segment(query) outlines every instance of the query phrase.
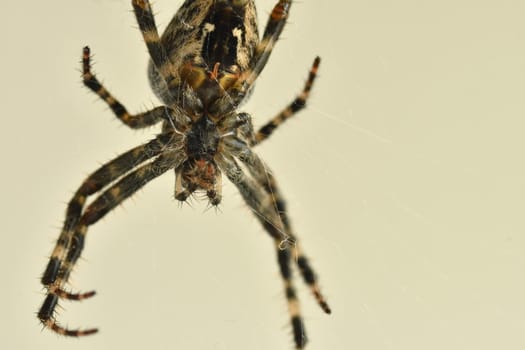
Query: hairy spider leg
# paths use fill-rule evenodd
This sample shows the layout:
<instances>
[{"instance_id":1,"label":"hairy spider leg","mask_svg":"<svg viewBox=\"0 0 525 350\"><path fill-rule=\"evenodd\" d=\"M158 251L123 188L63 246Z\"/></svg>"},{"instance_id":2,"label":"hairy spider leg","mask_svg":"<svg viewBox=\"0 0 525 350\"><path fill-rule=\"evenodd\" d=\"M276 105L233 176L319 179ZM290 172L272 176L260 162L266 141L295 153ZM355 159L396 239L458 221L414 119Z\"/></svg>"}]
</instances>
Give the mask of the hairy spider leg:
<instances>
[{"instance_id":1,"label":"hairy spider leg","mask_svg":"<svg viewBox=\"0 0 525 350\"><path fill-rule=\"evenodd\" d=\"M258 144L263 141L271 135L275 129L298 112L305 108L308 97L309 99L311 89L315 80L320 62L320 57L316 57L309 72L309 75L301 93L285 108L259 129L255 135L254 145Z\"/></svg>"},{"instance_id":2,"label":"hairy spider leg","mask_svg":"<svg viewBox=\"0 0 525 350\"><path fill-rule=\"evenodd\" d=\"M160 153L165 145L171 140L172 136L168 134L161 134L149 142L134 148L126 152L102 166L94 172L86 179L75 193L68 205L66 212L66 217L63 228L52 253L49 262L41 280L43 285L48 286L54 283L61 267L61 263L70 245L72 232L77 224L82 212L87 197L97 192L137 166Z\"/></svg>"},{"instance_id":3,"label":"hairy spider leg","mask_svg":"<svg viewBox=\"0 0 525 350\"><path fill-rule=\"evenodd\" d=\"M263 192L254 180L246 175L233 158L225 156L218 161L221 167L230 181L236 186L247 204L252 210L264 228L274 240L276 248L279 267L281 276L283 280L293 333L294 341L297 349L303 349L307 342L306 333L300 310L300 305L296 294L296 290L292 279L293 275L290 266L291 251L289 245L282 242L289 242L281 217L274 207L272 197L265 191Z\"/></svg>"},{"instance_id":4,"label":"hairy spider leg","mask_svg":"<svg viewBox=\"0 0 525 350\"><path fill-rule=\"evenodd\" d=\"M276 209L280 216L288 235L295 239L291 229L290 224L286 210L286 203L279 190L274 177L264 166L262 162L255 153L251 152L246 146L243 150L244 154L238 158L246 164L251 173L273 198ZM311 89L315 80L320 62L320 58L316 57L310 70L308 78L301 93L283 110L266 124L259 129L255 136L255 144L258 144L268 138L275 129L306 106L306 102L310 94ZM307 258L302 252L298 244L295 247L295 252L297 256L296 262L302 275L304 280L310 288L317 301L320 306L326 313L330 314L331 310L322 294L321 294L316 275L310 265ZM264 177L258 176L265 173Z\"/></svg>"},{"instance_id":5,"label":"hairy spider leg","mask_svg":"<svg viewBox=\"0 0 525 350\"><path fill-rule=\"evenodd\" d=\"M291 247L296 243L295 238L291 236L289 221L284 208L284 201L275 197L275 193L270 191L276 186L270 187L268 178L263 174L270 174L258 156L238 140L228 140L226 144L229 149L247 168L251 176L261 185L265 188L265 193L257 193L258 186L252 183L246 176L240 177L235 183L247 203L270 236L274 239L279 269L283 281L294 341L297 349L303 349L307 342L306 332L300 311L300 305L293 282L293 275L291 267ZM237 172L242 172L241 168L235 169L236 164L232 162L231 166ZM257 200L258 196L262 199ZM272 214L263 214L268 212Z\"/></svg>"},{"instance_id":6,"label":"hairy spider leg","mask_svg":"<svg viewBox=\"0 0 525 350\"><path fill-rule=\"evenodd\" d=\"M168 87L172 87L178 84L177 80L175 78L176 70L169 58L165 49L161 42L149 1L147 0L132 0L132 4L137 21L153 63L162 77L165 81Z\"/></svg>"},{"instance_id":7,"label":"hairy spider leg","mask_svg":"<svg viewBox=\"0 0 525 350\"><path fill-rule=\"evenodd\" d=\"M275 208L283 223L286 234L290 236L290 244L288 245L289 249L293 249L294 259L297 265L305 283L307 284L319 305L325 313L330 314L331 310L320 290L317 275L311 267L307 258L303 252L297 239L293 233L287 213L286 207L286 203L280 191L274 176L272 175L270 171L266 170L267 177L267 181L264 186L266 191L271 197Z\"/></svg>"},{"instance_id":8,"label":"hairy spider leg","mask_svg":"<svg viewBox=\"0 0 525 350\"><path fill-rule=\"evenodd\" d=\"M154 125L162 120L166 120L167 116L167 107L163 106L160 106L148 111L134 115L129 114L125 107L116 99L112 96L106 88L102 85L91 71L90 53L90 49L87 45L83 50L82 64L83 68L83 84L105 101L116 116L120 120L126 125L132 129L136 129L148 127Z\"/></svg>"},{"instance_id":9,"label":"hairy spider leg","mask_svg":"<svg viewBox=\"0 0 525 350\"><path fill-rule=\"evenodd\" d=\"M136 192L153 179L161 175L168 170L177 167L184 155L170 153L166 151L151 162L141 166L123 177L115 184L105 190L86 208L81 217L72 238L72 243L65 260L63 269L59 273L57 280L58 283L68 279L69 274L80 255L83 248L84 238L87 232L87 228L95 223L103 217L126 199Z\"/></svg>"},{"instance_id":10,"label":"hairy spider leg","mask_svg":"<svg viewBox=\"0 0 525 350\"><path fill-rule=\"evenodd\" d=\"M95 329L83 330L69 330L58 325L54 319L53 314L59 298L79 300L95 295L94 291L82 294L76 294L65 292L63 288L76 261L80 255L87 226L93 224L123 200L138 190L146 183L163 172L176 165L172 161L169 168L165 169L166 159L161 155L152 162L137 168L142 163L160 154L168 143L173 142L173 138L179 136L172 133L159 134L154 140L134 148L102 166L85 180L70 201L67 209L64 227L59 237L41 281L43 285L47 287L47 296L38 313L38 317L44 325L50 328L57 333L69 336L80 336L95 333ZM115 181L121 178L117 183L107 189L92 203L83 211L87 197L100 191Z\"/></svg>"},{"instance_id":11,"label":"hairy spider leg","mask_svg":"<svg viewBox=\"0 0 525 350\"><path fill-rule=\"evenodd\" d=\"M271 204L278 215L284 229L284 239L289 242L289 246L293 246L294 253L296 257L296 262L303 278L320 306L326 313L330 314L331 310L322 294L321 293L316 274L311 267L306 257L300 248L292 229L286 208L286 203L280 191L275 178L259 157L242 141L234 139L227 139L224 143L230 152L245 164L252 177L263 187L271 199Z\"/></svg>"},{"instance_id":12,"label":"hairy spider leg","mask_svg":"<svg viewBox=\"0 0 525 350\"><path fill-rule=\"evenodd\" d=\"M292 0L279 0L277 4L274 7L267 21L262 39L256 47L255 54L250 65L251 69L244 72L233 88L238 91L239 95L246 95L248 91L264 68L270 56L275 44L279 38L288 17L290 8L292 4Z\"/></svg>"},{"instance_id":13,"label":"hairy spider leg","mask_svg":"<svg viewBox=\"0 0 525 350\"><path fill-rule=\"evenodd\" d=\"M69 246L72 233L70 228L74 227L79 218L87 196L96 192L136 166L159 153L167 140L166 136L159 136L158 138L135 148L123 154L99 169L88 178L83 183L69 203L64 226L42 279L42 283L47 286L55 281L61 262L65 257L65 253ZM91 72L90 65L90 49L86 46L83 50L83 78L84 84L106 102L121 121L132 128L139 128L152 125L165 118L166 108L162 107L155 108L154 110L136 115L130 115L123 106L105 89ZM61 298L75 300L81 300L92 296L96 293L92 291L85 293L71 293L57 288L54 293Z\"/></svg>"}]
</instances>

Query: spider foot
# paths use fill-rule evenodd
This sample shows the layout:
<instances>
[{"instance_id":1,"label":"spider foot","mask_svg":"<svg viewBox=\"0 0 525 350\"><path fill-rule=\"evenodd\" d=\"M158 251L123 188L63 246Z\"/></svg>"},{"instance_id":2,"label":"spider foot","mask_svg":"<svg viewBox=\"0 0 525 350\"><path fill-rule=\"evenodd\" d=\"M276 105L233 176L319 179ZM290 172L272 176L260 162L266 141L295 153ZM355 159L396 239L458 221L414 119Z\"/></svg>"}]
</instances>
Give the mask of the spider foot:
<instances>
[{"instance_id":1,"label":"spider foot","mask_svg":"<svg viewBox=\"0 0 525 350\"><path fill-rule=\"evenodd\" d=\"M52 294L48 294L44 302L37 315L37 316L44 326L44 327L48 328L61 335L75 337L90 335L99 331L95 328L85 330L77 329L72 330L58 325L56 321L53 316L56 307L59 299L58 295Z\"/></svg>"},{"instance_id":2,"label":"spider foot","mask_svg":"<svg viewBox=\"0 0 525 350\"><path fill-rule=\"evenodd\" d=\"M94 290L86 292L80 293L75 293L68 291L67 291L62 288L58 286L50 286L48 289L48 295L56 295L58 298L70 300L82 300L87 299L92 297L97 293Z\"/></svg>"},{"instance_id":3,"label":"spider foot","mask_svg":"<svg viewBox=\"0 0 525 350\"><path fill-rule=\"evenodd\" d=\"M85 46L83 49L82 62L82 72L84 75L91 75L91 54L89 46Z\"/></svg>"},{"instance_id":4,"label":"spider foot","mask_svg":"<svg viewBox=\"0 0 525 350\"><path fill-rule=\"evenodd\" d=\"M317 302L324 312L331 315L331 309L325 299L321 292L316 276L310 265L308 259L304 255L300 254L297 259L296 262L302 275L305 282L310 288L312 293L317 301Z\"/></svg>"},{"instance_id":5,"label":"spider foot","mask_svg":"<svg viewBox=\"0 0 525 350\"><path fill-rule=\"evenodd\" d=\"M313 294L317 301L319 305L326 314L331 314L331 312L332 312L330 307L321 293L318 288L319 287L311 287L312 291Z\"/></svg>"},{"instance_id":6,"label":"spider foot","mask_svg":"<svg viewBox=\"0 0 525 350\"><path fill-rule=\"evenodd\" d=\"M78 300L78 301L86 299L93 297L96 293L94 290L82 293L74 293L66 291L62 289L56 289L54 293L63 299L74 300Z\"/></svg>"},{"instance_id":7,"label":"spider foot","mask_svg":"<svg viewBox=\"0 0 525 350\"><path fill-rule=\"evenodd\" d=\"M50 329L58 334L70 337L80 337L89 335L97 333L98 329L95 328L82 330L80 329L69 329L61 326L57 324L55 320L51 319L46 320L41 320L45 327Z\"/></svg>"}]
</instances>

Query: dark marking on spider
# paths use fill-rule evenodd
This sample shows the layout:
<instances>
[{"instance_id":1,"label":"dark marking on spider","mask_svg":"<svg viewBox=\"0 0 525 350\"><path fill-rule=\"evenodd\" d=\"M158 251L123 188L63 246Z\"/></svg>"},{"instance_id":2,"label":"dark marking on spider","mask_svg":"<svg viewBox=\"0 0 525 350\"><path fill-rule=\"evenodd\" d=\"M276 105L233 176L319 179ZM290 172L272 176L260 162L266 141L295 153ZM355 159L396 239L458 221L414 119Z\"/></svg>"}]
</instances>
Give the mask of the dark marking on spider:
<instances>
[{"instance_id":1,"label":"dark marking on spider","mask_svg":"<svg viewBox=\"0 0 525 350\"><path fill-rule=\"evenodd\" d=\"M296 349L303 349L307 340L293 278L293 262L323 310L327 313L331 311L320 291L316 274L301 249L291 227L284 199L273 175L252 148L265 140L284 122L305 107L320 63L318 56L314 61L302 91L288 106L255 132L249 114L237 111L238 107L249 94L254 82L265 66L287 20L292 0L280 0L276 3L266 25L262 38L258 34L254 0L186 0L174 17L163 34L159 36L150 4L148 0L131 0L137 21L150 55L148 71L151 87L164 105L133 115L105 88L91 71L90 48L84 47L82 59L83 84L104 100L118 119L131 128L143 128L162 123L162 130L155 138L124 153L103 165L84 180L67 206L65 222L41 280L46 289L46 297L37 315L41 322L56 333L68 336L82 336L96 333L97 329L70 329L57 324L55 311L60 299L81 300L95 296L94 290L81 293L65 291L71 272L83 252L89 226L94 224L150 181L171 169L175 174L175 198L182 202L195 192L204 193L213 207L221 203L222 179L223 174L236 186L245 201L274 242L280 272L283 282Z\"/></svg>"}]
</instances>

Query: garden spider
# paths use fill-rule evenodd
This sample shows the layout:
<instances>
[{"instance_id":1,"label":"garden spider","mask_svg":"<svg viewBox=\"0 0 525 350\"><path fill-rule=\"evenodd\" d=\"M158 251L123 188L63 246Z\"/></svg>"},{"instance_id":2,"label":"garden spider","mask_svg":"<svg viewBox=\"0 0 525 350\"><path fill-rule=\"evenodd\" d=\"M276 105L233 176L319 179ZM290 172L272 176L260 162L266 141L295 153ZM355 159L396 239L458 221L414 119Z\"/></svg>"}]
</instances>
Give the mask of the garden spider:
<instances>
[{"instance_id":1,"label":"garden spider","mask_svg":"<svg viewBox=\"0 0 525 350\"><path fill-rule=\"evenodd\" d=\"M251 90L254 82L263 69L284 26L291 6L291 0L279 0L271 13L261 40L258 35L254 0L186 0L172 20L163 35L159 38L149 0L131 0L135 15L151 58L148 70L150 82L155 93L165 105L132 116L101 84L91 71L89 47L83 49L83 83L104 100L122 122L132 128L144 128L162 121L162 131L152 140L126 152L100 167L83 182L67 206L65 222L41 281L47 290L46 298L38 313L38 317L45 327L65 336L82 336L95 333L98 329L74 330L60 326L55 319L54 312L59 299L80 300L92 297L96 292L75 293L64 290L71 272L81 254L88 228L150 181L171 169L175 172L175 198L182 202L195 192L205 192L211 205L216 206L221 202L221 184L222 172L235 185L264 228L274 240L280 271L284 284L296 348L302 349L307 342L291 272L292 254L300 272L323 310L330 314L330 309L319 289L316 276L297 242L290 225L283 198L273 176L252 148L269 137L278 126L304 107L316 75L320 59L315 59L302 92L295 100L255 133L249 115L235 111ZM96 198L87 205L86 198L96 194Z\"/></svg>"}]
</instances>

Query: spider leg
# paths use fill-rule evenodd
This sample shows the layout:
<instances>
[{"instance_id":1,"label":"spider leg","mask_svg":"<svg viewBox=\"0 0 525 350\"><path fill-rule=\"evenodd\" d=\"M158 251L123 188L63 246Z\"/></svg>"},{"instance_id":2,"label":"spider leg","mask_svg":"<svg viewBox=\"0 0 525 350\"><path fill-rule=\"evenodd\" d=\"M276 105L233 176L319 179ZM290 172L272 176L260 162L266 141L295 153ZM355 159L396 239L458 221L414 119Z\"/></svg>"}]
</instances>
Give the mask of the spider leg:
<instances>
[{"instance_id":1,"label":"spider leg","mask_svg":"<svg viewBox=\"0 0 525 350\"><path fill-rule=\"evenodd\" d=\"M245 95L264 68L268 60L272 50L282 31L288 17L289 11L292 4L292 0L279 0L277 4L274 7L268 19L262 39L255 49L255 54L251 64L251 69L243 73L233 89L239 91L239 95Z\"/></svg>"},{"instance_id":2,"label":"spider leg","mask_svg":"<svg viewBox=\"0 0 525 350\"><path fill-rule=\"evenodd\" d=\"M76 225L81 215L87 197L99 191L106 186L137 166L160 153L168 142L172 141L173 134L160 134L154 139L140 146L134 148L126 152L102 166L86 179L75 193L68 205L66 212L66 217L63 228L52 253L49 262L41 280L43 285L48 286L54 283L61 267L61 262L71 243L72 230Z\"/></svg>"},{"instance_id":3,"label":"spider leg","mask_svg":"<svg viewBox=\"0 0 525 350\"><path fill-rule=\"evenodd\" d=\"M315 80L320 62L320 57L316 57L309 72L309 75L301 93L285 108L267 123L260 128L255 135L255 139L254 144L259 144L270 136L275 129L306 106L306 102L309 97L312 86Z\"/></svg>"},{"instance_id":4,"label":"spider leg","mask_svg":"<svg viewBox=\"0 0 525 350\"><path fill-rule=\"evenodd\" d=\"M145 112L134 115L129 114L125 107L116 99L112 96L91 71L90 56L90 50L87 45L83 50L83 56L82 60L83 66L83 84L105 101L119 120L129 127L135 129L144 128L155 124L167 118L167 107L161 106Z\"/></svg>"},{"instance_id":5,"label":"spider leg","mask_svg":"<svg viewBox=\"0 0 525 350\"><path fill-rule=\"evenodd\" d=\"M160 39L151 8L151 6L148 0L132 0L132 4L137 21L150 55L152 62L169 87L177 84L178 83L175 77L175 68L170 60L165 48L162 44Z\"/></svg>"},{"instance_id":6,"label":"spider leg","mask_svg":"<svg viewBox=\"0 0 525 350\"><path fill-rule=\"evenodd\" d=\"M71 336L77 336L91 334L97 330L71 330L58 326L53 317L53 313L59 298L79 300L93 296L96 292L78 293L71 293L64 291L63 286L67 282L71 269L80 255L83 244L83 235L78 232L85 234L85 228L99 219L112 208L140 188L148 181L152 179L152 175L164 170L165 157L159 156L156 160L136 169L139 165L161 153L167 144L173 141L174 134L166 133L141 146L134 148L102 166L85 180L68 204L65 223L41 280L42 284L47 287L47 296L38 313L38 318L48 327L58 333ZM101 190L122 177L120 181L105 191L83 211L87 197ZM109 199L113 199L114 203L104 203ZM129 183L136 179L133 188ZM133 171L124 177L131 169Z\"/></svg>"},{"instance_id":7,"label":"spider leg","mask_svg":"<svg viewBox=\"0 0 525 350\"><path fill-rule=\"evenodd\" d=\"M161 175L168 170L174 168L179 164L181 156L177 155L163 153L153 161L141 166L123 177L117 182L102 192L84 211L78 222L72 237L72 243L68 251L64 264L57 277L56 284L61 285L67 280L74 265L80 256L83 249L84 241L88 226L91 226L126 199L136 192L153 179Z\"/></svg>"},{"instance_id":8,"label":"spider leg","mask_svg":"<svg viewBox=\"0 0 525 350\"><path fill-rule=\"evenodd\" d=\"M276 245L277 257L281 275L283 279L285 290L285 294L288 305L288 310L290 315L294 340L297 349L303 349L307 342L308 338L307 338L303 320L300 311L300 305L292 279L291 260L291 251L290 247L283 248L281 244L278 240L275 240Z\"/></svg>"},{"instance_id":9,"label":"spider leg","mask_svg":"<svg viewBox=\"0 0 525 350\"><path fill-rule=\"evenodd\" d=\"M289 237L289 242L294 245L294 252L296 256L296 262L303 279L310 289L317 301L319 305L327 315L331 313L330 307L321 293L316 274L311 267L308 260L302 251L292 230L286 207L286 203L279 189L275 178L262 161L245 143L237 139L230 138L223 141L229 152L243 162L253 178L263 187L267 195L270 196L272 205L283 227L286 237Z\"/></svg>"},{"instance_id":10,"label":"spider leg","mask_svg":"<svg viewBox=\"0 0 525 350\"><path fill-rule=\"evenodd\" d=\"M228 178L237 187L245 201L252 210L265 229L274 240L280 272L285 288L285 295L287 300L288 306L295 344L297 349L303 349L307 341L304 325L301 315L299 301L296 294L296 290L292 278L292 271L290 266L291 254L291 246L282 242L289 242L290 238L287 234L281 218L274 206L269 194L265 190L261 190L260 185L252 179L246 176L244 172L238 165L233 158L222 157L218 162Z\"/></svg>"}]
</instances>

